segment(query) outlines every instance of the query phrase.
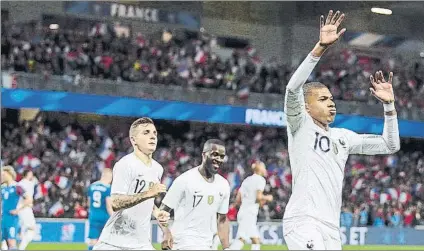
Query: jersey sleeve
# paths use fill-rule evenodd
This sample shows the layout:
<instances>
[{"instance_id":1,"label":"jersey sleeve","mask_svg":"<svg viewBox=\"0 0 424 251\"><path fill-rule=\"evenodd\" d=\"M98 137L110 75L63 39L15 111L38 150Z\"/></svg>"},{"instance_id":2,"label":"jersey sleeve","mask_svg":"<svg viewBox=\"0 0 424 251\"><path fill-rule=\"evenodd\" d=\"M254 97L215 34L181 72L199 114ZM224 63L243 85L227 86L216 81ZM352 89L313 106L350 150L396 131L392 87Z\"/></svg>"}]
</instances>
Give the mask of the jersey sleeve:
<instances>
[{"instance_id":1,"label":"jersey sleeve","mask_svg":"<svg viewBox=\"0 0 424 251\"><path fill-rule=\"evenodd\" d=\"M18 196L24 197L24 198L28 196L27 192L26 191L22 186L18 185L16 187L16 192Z\"/></svg>"},{"instance_id":2,"label":"jersey sleeve","mask_svg":"<svg viewBox=\"0 0 424 251\"><path fill-rule=\"evenodd\" d=\"M160 168L158 172L158 178L160 182L162 179L164 170L162 165L159 164L159 168Z\"/></svg>"},{"instance_id":3,"label":"jersey sleeve","mask_svg":"<svg viewBox=\"0 0 424 251\"><path fill-rule=\"evenodd\" d=\"M349 153L352 154L374 155L377 154L392 154L396 152L400 149L400 140L398 126L397 116L387 116L386 114L385 119L383 133L382 135L366 134L358 134L350 130L346 130L349 144Z\"/></svg>"},{"instance_id":4,"label":"jersey sleeve","mask_svg":"<svg viewBox=\"0 0 424 251\"><path fill-rule=\"evenodd\" d=\"M259 190L263 192L265 188L266 182L266 181L263 177L259 177L257 184L257 190Z\"/></svg>"},{"instance_id":5,"label":"jersey sleeve","mask_svg":"<svg viewBox=\"0 0 424 251\"><path fill-rule=\"evenodd\" d=\"M130 188L131 180L130 168L123 163L124 162L118 161L115 165L113 169L113 179L111 187L111 194L128 194L129 188Z\"/></svg>"},{"instance_id":6,"label":"jersey sleeve","mask_svg":"<svg viewBox=\"0 0 424 251\"><path fill-rule=\"evenodd\" d=\"M184 196L185 192L185 184L184 177L186 176L178 176L174 181L170 187L163 200L162 203L170 208L175 209Z\"/></svg>"},{"instance_id":7,"label":"jersey sleeve","mask_svg":"<svg viewBox=\"0 0 424 251\"><path fill-rule=\"evenodd\" d=\"M26 196L31 197L29 198L33 198L34 194L34 188L33 188L31 183L27 182L21 182L23 183L19 183L18 186L20 186L24 189Z\"/></svg>"},{"instance_id":8,"label":"jersey sleeve","mask_svg":"<svg viewBox=\"0 0 424 251\"><path fill-rule=\"evenodd\" d=\"M218 209L218 213L221 214L227 214L229 209L230 195L230 187L227 181L225 181L226 187L226 189L223 200L222 199L221 204Z\"/></svg>"},{"instance_id":9,"label":"jersey sleeve","mask_svg":"<svg viewBox=\"0 0 424 251\"><path fill-rule=\"evenodd\" d=\"M308 55L295 72L290 79L288 84L286 88L285 96L284 109L286 115L287 121L287 125L289 130L292 134L296 132L304 121L306 116L306 112L303 91L303 86L308 79L313 70L318 62L320 58L312 56L312 54L308 54Z\"/></svg>"}]
</instances>

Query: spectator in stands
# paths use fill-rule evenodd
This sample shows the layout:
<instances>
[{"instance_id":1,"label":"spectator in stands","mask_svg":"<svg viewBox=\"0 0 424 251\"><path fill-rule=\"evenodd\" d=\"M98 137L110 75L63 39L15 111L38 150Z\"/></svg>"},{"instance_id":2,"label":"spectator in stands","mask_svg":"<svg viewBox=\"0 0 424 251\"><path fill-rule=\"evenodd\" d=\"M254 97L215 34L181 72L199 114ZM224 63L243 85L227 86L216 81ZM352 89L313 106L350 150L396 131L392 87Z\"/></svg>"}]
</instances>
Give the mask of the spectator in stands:
<instances>
[{"instance_id":1,"label":"spectator in stands","mask_svg":"<svg viewBox=\"0 0 424 251\"><path fill-rule=\"evenodd\" d=\"M119 123L113 120L100 123L86 122L77 122L76 116L57 113L40 113L33 122L23 122L15 121L9 116L2 117L2 150L1 157L4 164L13 164L18 174L27 169L32 169L37 178L34 209L36 216L49 217L84 217L82 208L86 208L86 189L91 182L97 179L102 169L112 167L114 163L131 150L131 145L126 136L126 118L121 118ZM291 191L291 175L286 144L284 140L285 129L275 128L244 127L193 123L157 121L158 129L161 133L155 158L165 167L163 182L169 186L176 177L192 166L196 166L201 160L195 157L202 150L196 147L210 137L217 137L226 142L229 154L223 174L229 182L233 191L233 200L242 180L248 175L247 171L251 160L260 159L265 162L269 173L265 192L273 195L276 200L261 209L258 217L260 221L277 219L281 219ZM391 157L384 156L376 157L353 156L348 160L343 197L345 218L341 217L347 226L365 226L369 224L377 226L398 224L408 226L413 226L422 222L423 205L424 159L423 153L413 149L421 149L419 144L405 141L401 152ZM9 114L10 110L3 110L2 114ZM232 207L231 212L237 213L237 208Z\"/></svg>"},{"instance_id":2,"label":"spectator in stands","mask_svg":"<svg viewBox=\"0 0 424 251\"><path fill-rule=\"evenodd\" d=\"M134 82L146 81L154 84L177 85L189 88L197 87L233 90L239 99L247 98L250 92L269 93L282 93L294 69L272 60L263 63L250 46L244 51L237 50L230 58L221 58L212 51L213 39L207 36L179 41L169 33L161 39L147 38L139 33L129 38L119 36L105 24L97 24L89 31L59 29L55 31L45 27L2 25L2 70L20 71L48 75L63 75L63 79L70 83L79 84L85 77ZM333 51L322 59L309 80L328 84L336 99L373 103L377 102L368 93L365 88L352 88L368 85L370 73L381 69L395 72L394 84L397 91L397 105L406 108L415 107L424 108L424 100L420 98L424 91L424 66L418 62L405 63L403 59L385 58L376 58L369 56L357 55L351 50Z\"/></svg>"}]
</instances>

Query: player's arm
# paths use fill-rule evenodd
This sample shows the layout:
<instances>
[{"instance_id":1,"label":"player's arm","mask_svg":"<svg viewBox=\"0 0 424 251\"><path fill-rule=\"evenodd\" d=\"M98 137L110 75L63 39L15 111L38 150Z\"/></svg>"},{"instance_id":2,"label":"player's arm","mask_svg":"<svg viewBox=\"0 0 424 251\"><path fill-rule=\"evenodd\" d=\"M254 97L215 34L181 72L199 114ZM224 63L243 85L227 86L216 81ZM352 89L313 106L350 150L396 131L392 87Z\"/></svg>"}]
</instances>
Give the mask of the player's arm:
<instances>
[{"instance_id":1,"label":"player's arm","mask_svg":"<svg viewBox=\"0 0 424 251\"><path fill-rule=\"evenodd\" d=\"M22 187L18 186L17 185L16 190L17 194L21 197L23 198L23 202L18 204L17 208L16 209L11 211L10 213L15 215L19 213L22 210L27 207L32 207L32 203L33 201L31 197L29 196L28 195Z\"/></svg>"},{"instance_id":2,"label":"player's arm","mask_svg":"<svg viewBox=\"0 0 424 251\"><path fill-rule=\"evenodd\" d=\"M337 34L337 29L343 20L345 16L338 11L333 15L333 11L330 11L325 22L324 21L324 16L320 16L320 37L319 41L298 68L292 76L286 88L284 109L287 117L287 122L291 132L293 133L298 130L304 119L306 114L304 97L303 92L303 86L309 77L321 57L329 46L336 42L339 38L347 29L343 29Z\"/></svg>"},{"instance_id":3,"label":"player's arm","mask_svg":"<svg viewBox=\"0 0 424 251\"><path fill-rule=\"evenodd\" d=\"M130 208L140 203L149 199L154 198L160 194L166 192L166 188L164 184L156 183L147 191L137 194L134 195L118 194L115 193L111 195L112 205L112 210L115 211L119 211L125 209Z\"/></svg>"},{"instance_id":4,"label":"player's arm","mask_svg":"<svg viewBox=\"0 0 424 251\"><path fill-rule=\"evenodd\" d=\"M161 210L170 214L172 210L176 208L181 200L185 195L185 186L184 177L186 176L180 176L175 179L161 203L160 210ZM172 235L167 226L160 227L164 233L162 245L162 249L172 249L173 242Z\"/></svg>"},{"instance_id":5,"label":"player's arm","mask_svg":"<svg viewBox=\"0 0 424 251\"><path fill-rule=\"evenodd\" d=\"M109 195L107 198L106 196L106 209L110 217L111 215L112 217L113 212L112 199Z\"/></svg>"},{"instance_id":6,"label":"player's arm","mask_svg":"<svg viewBox=\"0 0 424 251\"><path fill-rule=\"evenodd\" d=\"M229 236L230 226L229 221L227 215L229 207L230 193L230 187L228 183L227 184L227 190L224 198L218 210L217 219L217 227L218 235L222 245L222 247L224 250L229 248Z\"/></svg>"},{"instance_id":7,"label":"player's arm","mask_svg":"<svg viewBox=\"0 0 424 251\"><path fill-rule=\"evenodd\" d=\"M273 198L273 196L271 195L265 195L263 194L263 190L257 190L256 197L256 203L257 203L261 206L262 206L269 202L272 202Z\"/></svg>"},{"instance_id":8,"label":"player's arm","mask_svg":"<svg viewBox=\"0 0 424 251\"><path fill-rule=\"evenodd\" d=\"M122 210L132 207L142 202L155 197L162 193L166 192L166 188L164 184L157 183L152 186L146 191L136 194L132 195L128 195L128 191L130 190L131 180L131 175L128 171L128 168L121 163L122 162L117 162L113 170L113 179L111 191L112 210L116 212Z\"/></svg>"},{"instance_id":9,"label":"player's arm","mask_svg":"<svg viewBox=\"0 0 424 251\"><path fill-rule=\"evenodd\" d=\"M106 209L110 217L111 215L112 217L113 212L113 208L111 194L111 188L109 187L107 187L106 194L106 199L105 197L106 205Z\"/></svg>"},{"instance_id":10,"label":"player's arm","mask_svg":"<svg viewBox=\"0 0 424 251\"><path fill-rule=\"evenodd\" d=\"M222 214L218 213L217 218L217 225L218 235L222 245L222 247L224 250L229 248L229 236L230 224L228 219L227 214Z\"/></svg>"},{"instance_id":11,"label":"player's arm","mask_svg":"<svg viewBox=\"0 0 424 251\"><path fill-rule=\"evenodd\" d=\"M394 97L392 85L393 73L390 73L389 80L387 83L381 71L375 74L375 80L373 76L370 77L372 86L370 89L373 95L383 103L384 109L384 126L382 135L373 135L367 134L359 135L353 132L349 132L349 152L352 154L363 154L367 155L382 154L392 154L396 152L400 149L400 140L397 116L394 103Z\"/></svg>"},{"instance_id":12,"label":"player's arm","mask_svg":"<svg viewBox=\"0 0 424 251\"><path fill-rule=\"evenodd\" d=\"M263 177L259 178L255 181L256 189L256 203L257 203L261 206L265 205L267 202L271 202L273 200L273 196L271 195L264 195L263 192L265 188L266 184L266 181Z\"/></svg>"},{"instance_id":13,"label":"player's arm","mask_svg":"<svg viewBox=\"0 0 424 251\"><path fill-rule=\"evenodd\" d=\"M242 202L242 198L241 200L242 195L240 189L239 190L237 193L235 202L236 206L240 206Z\"/></svg>"}]
</instances>

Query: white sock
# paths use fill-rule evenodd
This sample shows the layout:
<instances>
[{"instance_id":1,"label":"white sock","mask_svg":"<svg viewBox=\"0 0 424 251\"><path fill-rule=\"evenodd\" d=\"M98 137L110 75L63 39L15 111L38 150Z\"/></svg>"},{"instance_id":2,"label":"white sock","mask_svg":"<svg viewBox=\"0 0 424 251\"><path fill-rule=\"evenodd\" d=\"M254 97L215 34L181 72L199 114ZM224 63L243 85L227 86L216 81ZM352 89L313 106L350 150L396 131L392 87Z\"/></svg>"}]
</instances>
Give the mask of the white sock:
<instances>
[{"instance_id":1,"label":"white sock","mask_svg":"<svg viewBox=\"0 0 424 251\"><path fill-rule=\"evenodd\" d=\"M213 241L212 244L212 250L218 250L218 246L221 244L220 241L219 237L218 235L214 235Z\"/></svg>"},{"instance_id":2,"label":"white sock","mask_svg":"<svg viewBox=\"0 0 424 251\"><path fill-rule=\"evenodd\" d=\"M35 233L35 231L30 229L26 230L22 237L22 239L19 245L19 250L25 250L29 243L33 240Z\"/></svg>"},{"instance_id":3,"label":"white sock","mask_svg":"<svg viewBox=\"0 0 424 251\"><path fill-rule=\"evenodd\" d=\"M244 243L239 239L234 240L231 244L230 247L231 250L240 250L244 247Z\"/></svg>"},{"instance_id":4,"label":"white sock","mask_svg":"<svg viewBox=\"0 0 424 251\"><path fill-rule=\"evenodd\" d=\"M1 244L1 250L8 250L8 248L6 240L3 240Z\"/></svg>"},{"instance_id":5,"label":"white sock","mask_svg":"<svg viewBox=\"0 0 424 251\"><path fill-rule=\"evenodd\" d=\"M251 250L260 250L260 244L252 244L251 246Z\"/></svg>"}]
</instances>

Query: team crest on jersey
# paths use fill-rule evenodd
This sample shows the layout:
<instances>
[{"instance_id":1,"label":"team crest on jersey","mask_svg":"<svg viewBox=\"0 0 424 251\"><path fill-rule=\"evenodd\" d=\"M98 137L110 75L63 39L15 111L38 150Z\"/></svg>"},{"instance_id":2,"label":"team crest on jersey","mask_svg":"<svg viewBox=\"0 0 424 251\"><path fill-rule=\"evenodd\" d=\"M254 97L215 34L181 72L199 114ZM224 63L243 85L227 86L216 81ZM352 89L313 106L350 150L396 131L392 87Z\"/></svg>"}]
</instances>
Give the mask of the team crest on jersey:
<instances>
[{"instance_id":1,"label":"team crest on jersey","mask_svg":"<svg viewBox=\"0 0 424 251\"><path fill-rule=\"evenodd\" d=\"M337 144L333 142L332 144L334 153L337 154L338 154L338 151Z\"/></svg>"},{"instance_id":2,"label":"team crest on jersey","mask_svg":"<svg viewBox=\"0 0 424 251\"><path fill-rule=\"evenodd\" d=\"M213 195L209 195L208 198L208 204L211 205L214 201L214 196Z\"/></svg>"}]
</instances>

